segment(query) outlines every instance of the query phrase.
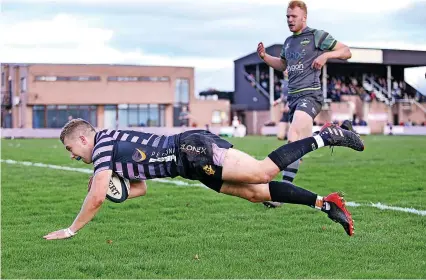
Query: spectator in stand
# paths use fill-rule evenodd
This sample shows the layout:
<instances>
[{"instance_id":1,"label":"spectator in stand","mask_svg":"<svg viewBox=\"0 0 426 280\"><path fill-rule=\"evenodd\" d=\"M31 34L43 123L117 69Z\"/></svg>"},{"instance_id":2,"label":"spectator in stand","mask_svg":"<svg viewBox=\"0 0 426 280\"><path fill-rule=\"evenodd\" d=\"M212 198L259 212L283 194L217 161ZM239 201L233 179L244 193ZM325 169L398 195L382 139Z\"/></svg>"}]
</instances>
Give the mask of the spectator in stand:
<instances>
[{"instance_id":1,"label":"spectator in stand","mask_svg":"<svg viewBox=\"0 0 426 280\"><path fill-rule=\"evenodd\" d=\"M268 77L269 79L268 75L262 72L260 75L259 83L265 90L269 90L269 82Z\"/></svg>"}]
</instances>

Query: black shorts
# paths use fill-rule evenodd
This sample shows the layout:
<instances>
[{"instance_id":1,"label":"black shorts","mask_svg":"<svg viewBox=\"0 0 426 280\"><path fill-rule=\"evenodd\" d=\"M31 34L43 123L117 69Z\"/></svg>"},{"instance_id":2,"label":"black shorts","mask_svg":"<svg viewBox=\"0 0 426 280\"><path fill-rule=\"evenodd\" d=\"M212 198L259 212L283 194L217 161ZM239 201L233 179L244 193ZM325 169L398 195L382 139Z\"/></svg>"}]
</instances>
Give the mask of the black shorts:
<instances>
[{"instance_id":1,"label":"black shorts","mask_svg":"<svg viewBox=\"0 0 426 280\"><path fill-rule=\"evenodd\" d=\"M219 193L223 183L222 176L222 165L226 150L233 147L231 143L208 131L204 130L190 130L181 134L179 141L179 159L178 163L179 175L185 178L199 181L211 189L212 189Z\"/></svg>"},{"instance_id":2,"label":"black shorts","mask_svg":"<svg viewBox=\"0 0 426 280\"><path fill-rule=\"evenodd\" d=\"M305 93L301 94L289 94L288 98L289 106L289 122L293 122L293 117L296 110L304 111L311 116L313 121L320 112L322 108L324 101L323 93L319 90L320 91L309 91Z\"/></svg>"},{"instance_id":3,"label":"black shorts","mask_svg":"<svg viewBox=\"0 0 426 280\"><path fill-rule=\"evenodd\" d=\"M279 122L281 122L288 123L289 121L289 112L283 112L282 117Z\"/></svg>"}]
</instances>

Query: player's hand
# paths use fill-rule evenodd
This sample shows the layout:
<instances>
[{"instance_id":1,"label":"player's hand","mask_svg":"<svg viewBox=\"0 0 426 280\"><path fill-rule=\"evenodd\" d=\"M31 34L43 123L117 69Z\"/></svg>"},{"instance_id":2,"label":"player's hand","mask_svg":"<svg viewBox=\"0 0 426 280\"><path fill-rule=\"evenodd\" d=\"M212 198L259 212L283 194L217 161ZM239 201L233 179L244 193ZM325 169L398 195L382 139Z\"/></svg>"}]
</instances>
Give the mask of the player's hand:
<instances>
[{"instance_id":1,"label":"player's hand","mask_svg":"<svg viewBox=\"0 0 426 280\"><path fill-rule=\"evenodd\" d=\"M259 56L263 61L264 58L266 53L265 50L264 46L262 42L261 41L258 45L257 50L257 52Z\"/></svg>"},{"instance_id":2,"label":"player's hand","mask_svg":"<svg viewBox=\"0 0 426 280\"><path fill-rule=\"evenodd\" d=\"M288 102L284 107L283 111L285 112L289 112L289 109Z\"/></svg>"},{"instance_id":3,"label":"player's hand","mask_svg":"<svg viewBox=\"0 0 426 280\"><path fill-rule=\"evenodd\" d=\"M72 232L67 228L68 229L63 229L53 232L50 233L44 236L42 237L47 240L64 239L69 238L75 235L76 234Z\"/></svg>"},{"instance_id":4,"label":"player's hand","mask_svg":"<svg viewBox=\"0 0 426 280\"><path fill-rule=\"evenodd\" d=\"M327 58L325 54L323 54L319 56L313 61L312 66L312 68L319 70L324 66L327 61Z\"/></svg>"}]
</instances>

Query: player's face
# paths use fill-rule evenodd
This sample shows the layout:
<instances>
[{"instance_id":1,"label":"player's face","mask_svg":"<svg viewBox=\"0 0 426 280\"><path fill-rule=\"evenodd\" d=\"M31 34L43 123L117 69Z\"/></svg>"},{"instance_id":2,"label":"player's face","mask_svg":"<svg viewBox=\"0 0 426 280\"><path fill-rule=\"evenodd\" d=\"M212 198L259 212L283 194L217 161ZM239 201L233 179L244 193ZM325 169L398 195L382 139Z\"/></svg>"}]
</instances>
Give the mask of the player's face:
<instances>
[{"instance_id":1,"label":"player's face","mask_svg":"<svg viewBox=\"0 0 426 280\"><path fill-rule=\"evenodd\" d=\"M298 32L302 30L306 21L306 15L304 11L300 8L296 7L292 9L288 7L287 14L287 21L289 29L292 32Z\"/></svg>"},{"instance_id":2,"label":"player's face","mask_svg":"<svg viewBox=\"0 0 426 280\"><path fill-rule=\"evenodd\" d=\"M64 143L65 147L70 153L71 160L72 159L81 160L85 163L88 164L92 162L91 158L92 154L92 149L90 148L88 139L85 136L81 135L81 136L73 138L74 137L67 137L64 139Z\"/></svg>"}]
</instances>

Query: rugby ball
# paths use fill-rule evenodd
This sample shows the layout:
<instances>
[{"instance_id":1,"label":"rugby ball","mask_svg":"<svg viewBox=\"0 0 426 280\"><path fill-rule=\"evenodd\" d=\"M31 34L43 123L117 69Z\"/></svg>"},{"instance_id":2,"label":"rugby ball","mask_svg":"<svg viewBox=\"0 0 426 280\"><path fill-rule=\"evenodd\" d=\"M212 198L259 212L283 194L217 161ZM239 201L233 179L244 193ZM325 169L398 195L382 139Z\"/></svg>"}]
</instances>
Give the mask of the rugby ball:
<instances>
[{"instance_id":1,"label":"rugby ball","mask_svg":"<svg viewBox=\"0 0 426 280\"><path fill-rule=\"evenodd\" d=\"M130 182L128 179L120 177L115 173L113 172L110 180L106 197L109 200L116 203L121 203L125 201L127 199L130 192Z\"/></svg>"}]
</instances>

